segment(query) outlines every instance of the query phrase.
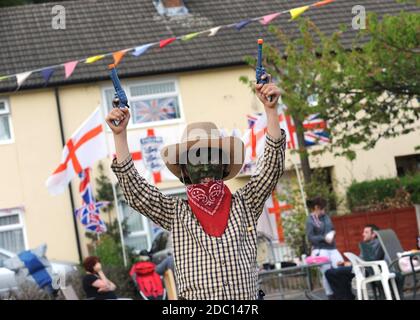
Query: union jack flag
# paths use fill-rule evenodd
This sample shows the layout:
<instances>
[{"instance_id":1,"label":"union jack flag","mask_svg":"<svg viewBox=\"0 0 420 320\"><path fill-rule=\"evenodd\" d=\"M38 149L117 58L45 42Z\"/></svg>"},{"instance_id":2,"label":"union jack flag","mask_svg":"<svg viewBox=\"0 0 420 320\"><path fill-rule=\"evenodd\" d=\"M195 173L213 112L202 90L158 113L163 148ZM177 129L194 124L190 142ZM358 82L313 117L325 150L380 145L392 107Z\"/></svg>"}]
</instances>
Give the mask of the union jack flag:
<instances>
[{"instance_id":1,"label":"union jack flag","mask_svg":"<svg viewBox=\"0 0 420 320\"><path fill-rule=\"evenodd\" d=\"M262 113L257 113L252 115L248 114L247 116L248 126L248 128L253 128L255 124L258 120L261 117Z\"/></svg>"},{"instance_id":2,"label":"union jack flag","mask_svg":"<svg viewBox=\"0 0 420 320\"><path fill-rule=\"evenodd\" d=\"M168 98L162 98L146 100L141 100L132 102L134 123L140 123L173 119L179 118L178 109L178 102L176 97L172 97Z\"/></svg>"},{"instance_id":3,"label":"union jack flag","mask_svg":"<svg viewBox=\"0 0 420 320\"><path fill-rule=\"evenodd\" d=\"M101 218L99 209L108 205L110 202L104 201L96 202L93 193L92 187L90 181L89 168L88 168L79 173L80 181L79 191L82 197L82 207L75 210L75 215L85 227L89 231L94 232L99 234L107 231L106 226L104 222Z\"/></svg>"},{"instance_id":4,"label":"union jack flag","mask_svg":"<svg viewBox=\"0 0 420 320\"><path fill-rule=\"evenodd\" d=\"M305 129L304 136L306 146L312 146L318 144L325 144L330 142L329 134L326 130L326 122L318 116L320 114L313 114L308 117L303 123L304 129Z\"/></svg>"}]
</instances>

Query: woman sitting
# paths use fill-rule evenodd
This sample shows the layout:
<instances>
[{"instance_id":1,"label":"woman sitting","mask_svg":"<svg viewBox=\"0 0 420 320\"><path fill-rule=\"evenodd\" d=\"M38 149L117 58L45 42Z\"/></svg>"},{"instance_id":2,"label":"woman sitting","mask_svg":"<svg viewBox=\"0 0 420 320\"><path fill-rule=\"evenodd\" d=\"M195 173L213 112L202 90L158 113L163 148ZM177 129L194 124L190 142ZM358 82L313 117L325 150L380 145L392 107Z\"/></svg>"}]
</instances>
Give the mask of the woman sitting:
<instances>
[{"instance_id":1,"label":"woman sitting","mask_svg":"<svg viewBox=\"0 0 420 320\"><path fill-rule=\"evenodd\" d=\"M83 278L83 288L85 292L88 299L102 300L111 299L117 299L117 296L115 294L116 285L107 278L102 270L102 267L99 258L95 256L91 256L84 259L83 265L86 271L86 274Z\"/></svg>"}]
</instances>

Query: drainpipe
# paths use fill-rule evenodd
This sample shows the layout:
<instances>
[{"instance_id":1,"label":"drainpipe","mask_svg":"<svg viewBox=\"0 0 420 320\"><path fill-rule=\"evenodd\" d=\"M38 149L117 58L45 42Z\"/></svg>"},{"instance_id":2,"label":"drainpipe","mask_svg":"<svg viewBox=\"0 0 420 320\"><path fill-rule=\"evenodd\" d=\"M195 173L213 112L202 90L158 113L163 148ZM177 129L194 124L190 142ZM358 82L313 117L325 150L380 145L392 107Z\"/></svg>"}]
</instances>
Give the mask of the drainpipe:
<instances>
[{"instance_id":1,"label":"drainpipe","mask_svg":"<svg viewBox=\"0 0 420 320\"><path fill-rule=\"evenodd\" d=\"M69 191L71 207L72 211L73 222L75 233L78 253L79 259L80 264L83 262L80 240L77 222L76 217L74 213L75 212L75 208L73 192L71 187L71 183L69 183L68 187ZM59 123L60 130L61 140L63 147L63 149L66 143L64 133L63 123L62 118L60 101L59 96L59 91L58 87L55 87L54 89L56 104Z\"/></svg>"}]
</instances>

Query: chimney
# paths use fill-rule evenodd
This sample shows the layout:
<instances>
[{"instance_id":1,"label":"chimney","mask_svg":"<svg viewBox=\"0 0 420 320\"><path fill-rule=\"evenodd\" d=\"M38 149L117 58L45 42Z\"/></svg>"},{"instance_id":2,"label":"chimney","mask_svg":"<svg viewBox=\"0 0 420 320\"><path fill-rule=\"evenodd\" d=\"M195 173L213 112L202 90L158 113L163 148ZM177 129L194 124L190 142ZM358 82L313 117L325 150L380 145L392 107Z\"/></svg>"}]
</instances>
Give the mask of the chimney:
<instances>
[{"instance_id":1,"label":"chimney","mask_svg":"<svg viewBox=\"0 0 420 320\"><path fill-rule=\"evenodd\" d=\"M188 15L188 9L187 9L183 0L154 0L153 2L156 8L156 9L160 15L171 16L177 16Z\"/></svg>"},{"instance_id":2,"label":"chimney","mask_svg":"<svg viewBox=\"0 0 420 320\"><path fill-rule=\"evenodd\" d=\"M162 0L163 4L164 7L166 8L183 7L184 5L183 1L181 0Z\"/></svg>"}]
</instances>

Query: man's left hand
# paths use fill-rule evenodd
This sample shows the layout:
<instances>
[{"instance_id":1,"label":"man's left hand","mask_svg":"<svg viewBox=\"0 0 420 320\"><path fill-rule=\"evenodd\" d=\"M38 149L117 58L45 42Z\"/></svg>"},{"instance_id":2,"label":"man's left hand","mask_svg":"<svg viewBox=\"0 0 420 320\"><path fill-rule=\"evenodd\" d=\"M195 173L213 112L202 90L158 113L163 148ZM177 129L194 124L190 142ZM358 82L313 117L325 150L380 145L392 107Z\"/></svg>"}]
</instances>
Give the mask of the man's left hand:
<instances>
[{"instance_id":1,"label":"man's left hand","mask_svg":"<svg viewBox=\"0 0 420 320\"><path fill-rule=\"evenodd\" d=\"M263 104L266 108L268 108L272 109L276 107L280 96L280 90L275 84L271 82L271 76L268 74L262 75L262 79L266 79L268 76L269 82L270 83L264 84L256 84L255 89L256 89L256 93L259 99ZM268 96L271 96L271 101L269 100Z\"/></svg>"}]
</instances>

